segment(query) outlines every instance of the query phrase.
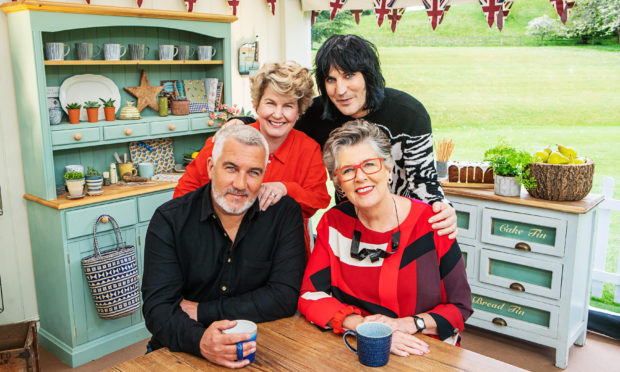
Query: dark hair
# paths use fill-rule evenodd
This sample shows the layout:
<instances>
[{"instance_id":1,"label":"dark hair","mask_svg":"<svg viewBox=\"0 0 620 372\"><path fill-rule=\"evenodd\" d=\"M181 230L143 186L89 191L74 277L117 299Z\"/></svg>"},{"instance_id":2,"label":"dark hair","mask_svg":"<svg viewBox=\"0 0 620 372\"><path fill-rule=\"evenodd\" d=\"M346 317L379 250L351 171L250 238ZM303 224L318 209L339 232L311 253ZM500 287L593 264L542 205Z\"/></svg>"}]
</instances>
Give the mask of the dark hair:
<instances>
[{"instance_id":1,"label":"dark hair","mask_svg":"<svg viewBox=\"0 0 620 372\"><path fill-rule=\"evenodd\" d=\"M334 35L327 39L318 51L315 58L315 72L316 82L320 93L325 99L325 104L322 119L334 119L338 111L327 95L325 84L325 80L332 66L346 73L359 72L363 75L366 87L366 108L371 112L377 109L384 99L385 80L381 72L380 64L376 46L367 40L355 35Z\"/></svg>"}]
</instances>

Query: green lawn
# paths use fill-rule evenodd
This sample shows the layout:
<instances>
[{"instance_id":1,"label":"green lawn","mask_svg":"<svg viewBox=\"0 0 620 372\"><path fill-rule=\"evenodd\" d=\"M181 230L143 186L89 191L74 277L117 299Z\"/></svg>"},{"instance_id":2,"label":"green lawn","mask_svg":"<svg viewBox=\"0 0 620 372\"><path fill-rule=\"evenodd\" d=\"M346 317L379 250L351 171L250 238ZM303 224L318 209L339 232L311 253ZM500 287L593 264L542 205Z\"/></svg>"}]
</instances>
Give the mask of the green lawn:
<instances>
[{"instance_id":1,"label":"green lawn","mask_svg":"<svg viewBox=\"0 0 620 372\"><path fill-rule=\"evenodd\" d=\"M388 86L407 91L422 102L430 113L435 138L450 137L456 142L452 160L482 160L484 151L493 146L502 138L521 149L532 152L551 144L561 144L573 146L579 154L593 159L596 164L593 192L600 193L603 176L612 176L615 182L615 199L620 199L620 157L616 152L620 143L620 52L594 48L556 47L471 47L402 47L380 48L382 67ZM616 212L613 216L606 269L612 273L617 266L620 243L620 212ZM611 303L612 288L607 286L604 300L615 312L620 312L620 305Z\"/></svg>"}]
</instances>

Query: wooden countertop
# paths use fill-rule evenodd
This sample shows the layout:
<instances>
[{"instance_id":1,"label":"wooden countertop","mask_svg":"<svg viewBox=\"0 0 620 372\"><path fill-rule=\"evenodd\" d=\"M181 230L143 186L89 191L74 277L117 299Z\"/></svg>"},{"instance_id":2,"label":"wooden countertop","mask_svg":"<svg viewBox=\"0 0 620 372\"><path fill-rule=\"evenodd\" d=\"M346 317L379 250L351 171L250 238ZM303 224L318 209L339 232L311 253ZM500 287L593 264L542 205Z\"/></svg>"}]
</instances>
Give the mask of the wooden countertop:
<instances>
[{"instance_id":1,"label":"wooden countertop","mask_svg":"<svg viewBox=\"0 0 620 372\"><path fill-rule=\"evenodd\" d=\"M142 184L128 185L122 185L118 184L107 186L103 186L104 191L102 195L94 196L86 196L80 199L67 199L67 194L59 196L54 200L47 200L28 194L23 195L25 199L59 210L87 205L97 203L114 200L122 198L176 188L177 182L171 182L153 181Z\"/></svg>"},{"instance_id":2,"label":"wooden countertop","mask_svg":"<svg viewBox=\"0 0 620 372\"><path fill-rule=\"evenodd\" d=\"M442 186L442 187L449 201L449 195L468 197L486 200L495 201L518 205L541 208L569 213L580 214L585 214L591 210L604 200L603 195L597 194L589 194L583 199L579 201L552 201L535 198L529 195L526 190L522 188L520 196L510 197L500 196L495 194L492 188L466 188Z\"/></svg>"},{"instance_id":3,"label":"wooden countertop","mask_svg":"<svg viewBox=\"0 0 620 372\"><path fill-rule=\"evenodd\" d=\"M256 360L241 370L246 371L303 371L307 370L326 371L345 371L354 370L377 371L523 371L523 370L495 359L422 335L417 335L429 345L431 352L423 356L400 357L392 354L387 365L376 368L365 367L359 363L357 355L347 349L341 335L337 335L332 332L323 332L311 324L301 315L297 314L292 317L265 323L258 324ZM171 352L168 348L163 348L105 370L109 372L192 371L217 370L232 371L227 368L217 366L206 360L192 355L180 352ZM349 336L349 342L355 343L354 338Z\"/></svg>"}]
</instances>

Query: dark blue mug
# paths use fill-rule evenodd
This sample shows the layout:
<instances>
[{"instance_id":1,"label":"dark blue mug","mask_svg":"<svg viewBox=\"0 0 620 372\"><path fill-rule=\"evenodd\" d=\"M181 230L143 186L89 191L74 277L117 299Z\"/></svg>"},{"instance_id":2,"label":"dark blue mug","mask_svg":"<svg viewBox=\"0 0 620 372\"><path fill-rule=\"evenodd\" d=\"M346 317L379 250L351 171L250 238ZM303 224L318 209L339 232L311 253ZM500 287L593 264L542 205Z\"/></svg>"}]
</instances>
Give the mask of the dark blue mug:
<instances>
[{"instance_id":1,"label":"dark blue mug","mask_svg":"<svg viewBox=\"0 0 620 372\"><path fill-rule=\"evenodd\" d=\"M344 333L343 337L345 344L349 349L357 354L359 360L363 365L371 367L380 367L388 363L390 352L392 335L392 331L391 327L383 323L375 322L367 322L357 326L356 331L349 330ZM357 350L349 345L346 338L349 334L357 337Z\"/></svg>"},{"instance_id":2,"label":"dark blue mug","mask_svg":"<svg viewBox=\"0 0 620 372\"><path fill-rule=\"evenodd\" d=\"M255 353L250 354L244 358L243 355L243 344L252 341L256 341L257 335L257 326L254 322L247 320L236 320L237 324L235 327L228 329L222 331L222 333L229 334L248 333L252 336L248 339L237 343L237 360L248 359L252 363L255 358Z\"/></svg>"}]
</instances>

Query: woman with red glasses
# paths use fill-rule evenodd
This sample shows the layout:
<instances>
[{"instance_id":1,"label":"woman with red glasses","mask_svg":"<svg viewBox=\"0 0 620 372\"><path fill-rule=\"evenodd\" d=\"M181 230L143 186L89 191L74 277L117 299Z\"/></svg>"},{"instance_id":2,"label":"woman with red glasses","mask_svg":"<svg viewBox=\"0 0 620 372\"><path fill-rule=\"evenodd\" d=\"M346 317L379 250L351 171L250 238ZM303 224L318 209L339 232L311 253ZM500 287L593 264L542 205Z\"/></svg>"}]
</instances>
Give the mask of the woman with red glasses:
<instances>
[{"instance_id":1,"label":"woman with red glasses","mask_svg":"<svg viewBox=\"0 0 620 372\"><path fill-rule=\"evenodd\" d=\"M403 356L430 352L428 345L413 335L419 332L456 344L465 321L472 313L471 293L458 243L446 235L440 236L427 220L434 214L430 204L393 194L389 187L394 161L391 155L391 142L378 127L362 119L356 119L332 131L323 149L323 161L334 183L342 189L348 200L330 209L322 218L317 229L317 239L304 276L298 308L308 320L321 327L330 328L339 333L368 321L384 322L394 329L391 352Z\"/></svg>"}]
</instances>

